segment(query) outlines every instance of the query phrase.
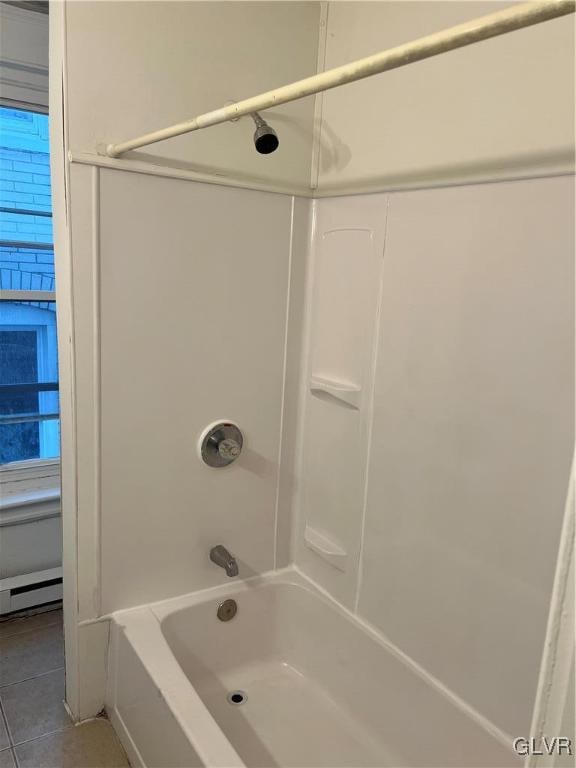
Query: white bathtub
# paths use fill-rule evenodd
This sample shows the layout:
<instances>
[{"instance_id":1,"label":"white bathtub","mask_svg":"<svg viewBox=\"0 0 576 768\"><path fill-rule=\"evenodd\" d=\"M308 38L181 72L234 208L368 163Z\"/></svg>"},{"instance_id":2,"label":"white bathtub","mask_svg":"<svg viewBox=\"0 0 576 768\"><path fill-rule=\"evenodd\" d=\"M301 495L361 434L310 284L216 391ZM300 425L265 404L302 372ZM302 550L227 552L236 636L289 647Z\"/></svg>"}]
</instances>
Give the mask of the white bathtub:
<instances>
[{"instance_id":1,"label":"white bathtub","mask_svg":"<svg viewBox=\"0 0 576 768\"><path fill-rule=\"evenodd\" d=\"M235 766L396 766L459 766L511 766L520 764L513 752L392 652L376 634L322 594L299 572L290 569L145 607L116 613L112 628L107 710L134 764L148 767ZM238 613L229 623L220 621L216 614L219 603L230 597L237 601ZM242 704L230 703L228 696L238 690L245 696Z\"/></svg>"}]
</instances>

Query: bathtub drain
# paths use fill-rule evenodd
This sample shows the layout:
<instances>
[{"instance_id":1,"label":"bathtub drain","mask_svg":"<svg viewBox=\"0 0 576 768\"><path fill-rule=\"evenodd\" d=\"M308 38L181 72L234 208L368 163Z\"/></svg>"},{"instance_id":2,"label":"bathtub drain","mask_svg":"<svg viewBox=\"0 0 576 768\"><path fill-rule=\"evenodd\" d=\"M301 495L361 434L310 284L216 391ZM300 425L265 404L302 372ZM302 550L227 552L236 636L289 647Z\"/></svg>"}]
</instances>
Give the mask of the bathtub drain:
<instances>
[{"instance_id":1,"label":"bathtub drain","mask_svg":"<svg viewBox=\"0 0 576 768\"><path fill-rule=\"evenodd\" d=\"M237 690L231 692L227 695L227 699L230 704L237 705L243 704L247 700L247 696L244 691Z\"/></svg>"}]
</instances>

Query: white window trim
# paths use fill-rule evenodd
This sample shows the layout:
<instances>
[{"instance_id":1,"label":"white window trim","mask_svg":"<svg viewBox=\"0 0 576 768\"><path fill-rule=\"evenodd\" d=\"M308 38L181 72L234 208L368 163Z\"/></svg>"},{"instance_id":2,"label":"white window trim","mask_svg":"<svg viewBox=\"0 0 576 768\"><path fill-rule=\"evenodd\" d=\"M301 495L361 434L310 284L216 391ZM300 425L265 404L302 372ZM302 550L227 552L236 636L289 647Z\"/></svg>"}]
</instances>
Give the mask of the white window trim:
<instances>
[{"instance_id":1,"label":"white window trim","mask_svg":"<svg viewBox=\"0 0 576 768\"><path fill-rule=\"evenodd\" d=\"M0 102L3 106L28 109L35 111L48 112L48 16L23 7L17 7L0 2L0 21L5 28L3 32L3 55L0 64L0 84L3 96Z\"/></svg>"}]
</instances>

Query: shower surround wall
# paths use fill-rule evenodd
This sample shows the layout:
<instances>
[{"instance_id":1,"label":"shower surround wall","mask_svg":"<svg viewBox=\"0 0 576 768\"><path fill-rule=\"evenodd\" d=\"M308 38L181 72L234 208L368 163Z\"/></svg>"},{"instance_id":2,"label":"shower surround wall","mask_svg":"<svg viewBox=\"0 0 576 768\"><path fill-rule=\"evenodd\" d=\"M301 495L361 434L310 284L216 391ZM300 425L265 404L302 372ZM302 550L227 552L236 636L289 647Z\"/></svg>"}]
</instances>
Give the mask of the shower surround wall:
<instances>
[{"instance_id":1,"label":"shower surround wall","mask_svg":"<svg viewBox=\"0 0 576 768\"><path fill-rule=\"evenodd\" d=\"M560 19L319 95L322 122L313 176L324 199L314 201L314 236L309 274L307 351L302 383L300 493L295 509L294 558L303 570L461 700L510 744L509 736L529 732L543 646L573 449L574 177L545 178L547 174L574 173L574 28L571 19ZM509 5L497 3L424 2L360 3L329 3L321 46L322 66L329 68ZM371 195L328 197L352 192L525 178L517 181ZM336 384L336 389L317 388L318 379Z\"/></svg>"},{"instance_id":2,"label":"shower surround wall","mask_svg":"<svg viewBox=\"0 0 576 768\"><path fill-rule=\"evenodd\" d=\"M296 547L296 564L346 606L377 628L389 641L505 734L529 733L571 461L573 370L573 178L562 177L315 201L315 233L311 271L309 350L305 382L300 510ZM350 405L349 392L358 392L355 407Z\"/></svg>"},{"instance_id":3,"label":"shower surround wall","mask_svg":"<svg viewBox=\"0 0 576 768\"><path fill-rule=\"evenodd\" d=\"M86 3L51 5L53 143L62 375L66 600L67 622L68 703L80 718L93 715L102 707L108 633L107 622L91 623L110 611L201 589L226 579L208 560L209 547L222 542L238 557L242 576L293 562L493 724L495 732L526 733L535 690L567 475L568 373L555 349L565 354L570 278L569 181L557 179L309 201L311 178L321 195L470 178L529 176L570 167L564 102L573 98L564 79L547 92L546 115L522 123L522 158L510 148L518 129L509 116L489 128L462 117L456 142L451 124L478 102L484 115L500 115L480 48L491 45L490 67L513 83L518 58L529 68L536 48L553 74L569 56L565 38L538 28L536 39L511 36L433 61L330 92L316 102L317 144L313 152L314 100L306 99L267 113L280 135L281 151L264 159L252 150L250 120L197 132L111 162L95 156L96 143L120 140L307 75L321 69L495 9L492 3L439 3L440 17L410 12L421 3L329 3L328 15L315 3ZM235 419L246 432L243 460L224 472L209 470L198 461L195 440L203 427L218 417ZM417 109L423 87L442 93L455 69L475 80L475 90L426 113ZM517 92L516 106L523 115L534 109L534 93ZM394 127L403 108L418 136ZM349 118L368 114L368 134L357 133ZM189 169L211 173L214 184L199 184ZM372 24L384 32L378 45L370 39ZM421 143L434 122L436 133L427 148ZM305 302L304 281L309 255L309 298ZM241 184L263 186L263 191L226 187ZM63 129L72 163L59 145ZM304 304L313 309L303 330Z\"/></svg>"},{"instance_id":4,"label":"shower surround wall","mask_svg":"<svg viewBox=\"0 0 576 768\"><path fill-rule=\"evenodd\" d=\"M113 610L221 583L226 575L208 560L209 548L222 542L239 558L241 576L267 570L286 560L288 547L276 548L277 509L287 509L279 468L281 452L291 451L290 426L280 429L297 396L297 387L285 384L285 359L299 359L299 338L287 335L291 291L298 291L290 269L303 276L308 228L308 203L291 196L226 186L231 175L245 184L262 177L265 185L304 189L310 176L313 100L296 103L269 118L281 134L282 151L266 158L253 151L251 119L157 146L101 168L95 145L182 119L191 113L308 75L316 67L319 5L311 3L55 3L51 9L51 100L57 260L63 423L63 496L65 511L65 563L68 703L79 718L95 715L103 706L108 624L93 621ZM236 420L246 435L241 465L220 472L206 467L197 456L197 439L205 426L219 418ZM220 184L198 184L189 167L202 170L218 167Z\"/></svg>"},{"instance_id":5,"label":"shower surround wall","mask_svg":"<svg viewBox=\"0 0 576 768\"><path fill-rule=\"evenodd\" d=\"M284 380L291 265L304 257L305 251L293 252L292 244L308 230L308 207L303 201L286 196L74 164L70 175L77 381L76 385L78 465L79 535L84 558L79 570L80 604L83 621L122 608L220 583L226 576L208 560L209 548L222 542L238 557L241 577L276 567L276 536L283 409L298 393L285 391ZM218 419L232 419L241 426L245 439L242 461L223 472L207 468L199 459L196 442L205 426ZM86 625L80 632L99 632L102 625Z\"/></svg>"},{"instance_id":6,"label":"shower surround wall","mask_svg":"<svg viewBox=\"0 0 576 768\"><path fill-rule=\"evenodd\" d=\"M207 557L212 546L222 542L238 557L241 578L275 567L275 535L293 200L286 196L104 171L100 182L101 394L102 549L107 559L101 575L103 613L222 582L223 575ZM196 442L207 423L228 418L239 424L246 440L241 462L223 471L210 470L198 459ZM123 258L126 241L139 256L137 265ZM127 551L131 557L131 570L124 568ZM155 467L154 472L142 472L145 465ZM158 211L158 196L164 203Z\"/></svg>"}]
</instances>

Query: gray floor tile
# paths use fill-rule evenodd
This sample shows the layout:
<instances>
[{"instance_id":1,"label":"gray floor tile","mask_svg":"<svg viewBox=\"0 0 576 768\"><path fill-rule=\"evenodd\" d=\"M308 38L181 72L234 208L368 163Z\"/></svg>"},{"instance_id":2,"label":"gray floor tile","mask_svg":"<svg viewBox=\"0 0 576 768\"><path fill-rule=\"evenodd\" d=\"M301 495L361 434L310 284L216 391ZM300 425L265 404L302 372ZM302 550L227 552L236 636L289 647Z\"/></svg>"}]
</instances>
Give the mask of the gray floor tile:
<instances>
[{"instance_id":1,"label":"gray floor tile","mask_svg":"<svg viewBox=\"0 0 576 768\"><path fill-rule=\"evenodd\" d=\"M113 730L108 721L101 719L87 722L62 732L30 741L15 748L16 755L20 768L128 768L129 764Z\"/></svg>"},{"instance_id":2,"label":"gray floor tile","mask_svg":"<svg viewBox=\"0 0 576 768\"><path fill-rule=\"evenodd\" d=\"M0 711L0 751L11 745L10 744L8 734L5 727L3 717Z\"/></svg>"},{"instance_id":3,"label":"gray floor tile","mask_svg":"<svg viewBox=\"0 0 576 768\"><path fill-rule=\"evenodd\" d=\"M0 768L15 768L15 763L12 751L11 749L8 749L0 751Z\"/></svg>"},{"instance_id":4,"label":"gray floor tile","mask_svg":"<svg viewBox=\"0 0 576 768\"><path fill-rule=\"evenodd\" d=\"M72 726L63 704L65 691L64 676L64 669L53 672L19 683L0 688L0 696L13 744L17 744L32 739Z\"/></svg>"},{"instance_id":5,"label":"gray floor tile","mask_svg":"<svg viewBox=\"0 0 576 768\"><path fill-rule=\"evenodd\" d=\"M62 609L43 612L32 616L17 618L11 618L0 620L0 639L6 638L11 636L36 629L42 628L56 624L62 625Z\"/></svg>"},{"instance_id":6,"label":"gray floor tile","mask_svg":"<svg viewBox=\"0 0 576 768\"><path fill-rule=\"evenodd\" d=\"M0 639L0 686L11 684L64 666L64 655L63 632L61 625L57 624L50 626Z\"/></svg>"}]
</instances>

